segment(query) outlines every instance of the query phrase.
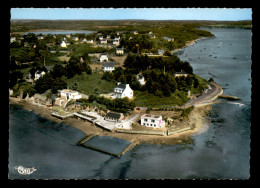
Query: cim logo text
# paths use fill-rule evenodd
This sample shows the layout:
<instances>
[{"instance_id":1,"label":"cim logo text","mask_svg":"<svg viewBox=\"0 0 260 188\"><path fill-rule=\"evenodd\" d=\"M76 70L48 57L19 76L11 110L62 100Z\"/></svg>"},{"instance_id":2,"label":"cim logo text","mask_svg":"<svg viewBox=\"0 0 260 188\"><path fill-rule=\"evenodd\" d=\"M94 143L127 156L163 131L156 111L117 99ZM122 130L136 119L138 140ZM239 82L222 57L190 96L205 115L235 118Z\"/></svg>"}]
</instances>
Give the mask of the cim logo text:
<instances>
[{"instance_id":1,"label":"cim logo text","mask_svg":"<svg viewBox=\"0 0 260 188\"><path fill-rule=\"evenodd\" d=\"M13 168L17 169L19 174L26 175L32 174L35 170L36 172L36 169L34 167L30 168L26 168L22 166L17 166L19 167L16 166Z\"/></svg>"}]
</instances>

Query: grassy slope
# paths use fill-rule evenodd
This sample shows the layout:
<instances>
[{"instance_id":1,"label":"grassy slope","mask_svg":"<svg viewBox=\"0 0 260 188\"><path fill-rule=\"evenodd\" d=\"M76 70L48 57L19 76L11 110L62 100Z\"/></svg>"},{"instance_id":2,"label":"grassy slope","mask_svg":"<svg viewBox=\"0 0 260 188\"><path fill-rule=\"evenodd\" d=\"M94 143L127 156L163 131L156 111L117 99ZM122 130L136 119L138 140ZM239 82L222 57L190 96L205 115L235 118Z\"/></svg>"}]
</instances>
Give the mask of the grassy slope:
<instances>
[{"instance_id":1,"label":"grassy slope","mask_svg":"<svg viewBox=\"0 0 260 188\"><path fill-rule=\"evenodd\" d=\"M87 94L87 95L94 94L94 90L97 88L99 93L108 93L112 92L114 87L116 86L116 82L109 82L101 79L102 75L102 73L93 73L90 75L77 75L70 79L68 79L68 86L72 86L75 84L73 83L78 83L78 87L77 90L82 93Z\"/></svg>"},{"instance_id":2,"label":"grassy slope","mask_svg":"<svg viewBox=\"0 0 260 188\"><path fill-rule=\"evenodd\" d=\"M143 92L138 91L134 91L135 102L136 106L149 107L172 107L176 105L181 105L188 101L187 94L184 92L177 91L170 97L159 97L149 93L147 91Z\"/></svg>"}]
</instances>

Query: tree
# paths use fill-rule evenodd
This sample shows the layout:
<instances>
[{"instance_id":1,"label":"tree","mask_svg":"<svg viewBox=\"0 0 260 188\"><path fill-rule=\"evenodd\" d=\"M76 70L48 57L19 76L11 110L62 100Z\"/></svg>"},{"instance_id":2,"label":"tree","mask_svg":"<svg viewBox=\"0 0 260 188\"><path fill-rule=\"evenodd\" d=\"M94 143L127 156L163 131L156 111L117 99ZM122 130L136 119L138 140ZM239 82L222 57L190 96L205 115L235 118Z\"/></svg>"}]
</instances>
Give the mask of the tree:
<instances>
[{"instance_id":1,"label":"tree","mask_svg":"<svg viewBox=\"0 0 260 188\"><path fill-rule=\"evenodd\" d=\"M103 79L107 81L109 81L109 82L114 80L114 76L113 73L109 72L104 72L104 73L101 79Z\"/></svg>"},{"instance_id":2,"label":"tree","mask_svg":"<svg viewBox=\"0 0 260 188\"><path fill-rule=\"evenodd\" d=\"M20 79L21 81L23 77L23 73L17 70L13 70L15 71L10 72L9 77L9 87L11 88L19 82Z\"/></svg>"},{"instance_id":3,"label":"tree","mask_svg":"<svg viewBox=\"0 0 260 188\"><path fill-rule=\"evenodd\" d=\"M166 50L164 53L164 56L171 56L173 55L169 52L171 51Z\"/></svg>"},{"instance_id":4,"label":"tree","mask_svg":"<svg viewBox=\"0 0 260 188\"><path fill-rule=\"evenodd\" d=\"M38 94L39 92L40 94L45 92L46 90L54 88L53 87L54 80L49 73L48 73L46 74L42 77L37 80L36 80L34 88Z\"/></svg>"},{"instance_id":5,"label":"tree","mask_svg":"<svg viewBox=\"0 0 260 188\"><path fill-rule=\"evenodd\" d=\"M57 78L62 76L65 75L66 75L66 73L65 69L62 65L58 64L56 64L53 68L50 73L53 78Z\"/></svg>"},{"instance_id":6,"label":"tree","mask_svg":"<svg viewBox=\"0 0 260 188\"><path fill-rule=\"evenodd\" d=\"M62 89L67 88L67 82L65 77L63 76L61 77L59 79L59 77L55 79L51 89L52 93L57 93L57 89L58 90Z\"/></svg>"}]
</instances>

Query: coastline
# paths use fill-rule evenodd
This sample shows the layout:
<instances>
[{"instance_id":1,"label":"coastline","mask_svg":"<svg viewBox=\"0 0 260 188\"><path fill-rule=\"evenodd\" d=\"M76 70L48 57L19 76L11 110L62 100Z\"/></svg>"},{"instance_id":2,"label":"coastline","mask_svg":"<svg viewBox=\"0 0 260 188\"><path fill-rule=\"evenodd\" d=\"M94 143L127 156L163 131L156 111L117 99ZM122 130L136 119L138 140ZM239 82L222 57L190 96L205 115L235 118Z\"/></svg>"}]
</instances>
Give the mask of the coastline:
<instances>
[{"instance_id":1,"label":"coastline","mask_svg":"<svg viewBox=\"0 0 260 188\"><path fill-rule=\"evenodd\" d=\"M204 39L209 38L213 38L211 37L201 37L197 38L197 39L186 42L186 43L183 47L175 49L176 50L171 51L171 53L176 53L181 50L194 44L198 41Z\"/></svg>"},{"instance_id":2,"label":"coastline","mask_svg":"<svg viewBox=\"0 0 260 188\"><path fill-rule=\"evenodd\" d=\"M112 132L106 131L87 121L81 120L83 119L70 118L62 120L51 116L51 112L52 112L51 108L43 106L38 106L31 103L25 100L21 100L17 98L9 97L9 104L20 105L24 110L30 111L56 123L63 123L71 126L80 130L86 134L87 136L94 135L107 136L119 138L127 140L131 142L141 143L158 144L164 144L169 145L186 142L189 140L191 135L197 132L202 128L204 124L208 122L208 118L206 114L211 108L210 106L198 107L194 108L194 110L189 115L187 120L183 122L185 125L194 127L192 129L167 136L135 134L119 133L115 131Z\"/></svg>"}]
</instances>

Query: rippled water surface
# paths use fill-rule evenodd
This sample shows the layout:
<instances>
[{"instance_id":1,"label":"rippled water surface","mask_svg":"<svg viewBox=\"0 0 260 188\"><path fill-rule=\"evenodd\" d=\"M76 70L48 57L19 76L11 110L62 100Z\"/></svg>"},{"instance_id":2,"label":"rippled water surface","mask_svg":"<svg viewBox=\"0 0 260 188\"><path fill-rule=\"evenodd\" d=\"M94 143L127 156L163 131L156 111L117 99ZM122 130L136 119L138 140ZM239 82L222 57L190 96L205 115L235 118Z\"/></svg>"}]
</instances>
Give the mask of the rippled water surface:
<instances>
[{"instance_id":1,"label":"rippled water surface","mask_svg":"<svg viewBox=\"0 0 260 188\"><path fill-rule=\"evenodd\" d=\"M26 111L16 106L10 106L9 166L9 178L16 179L30 178L35 179L163 179L179 179L202 178L225 179L247 179L250 175L250 130L251 108L251 30L231 29L219 29L207 29L214 34L215 38L202 40L178 53L181 60L190 62L195 73L207 79L211 77L224 88L224 94L237 96L242 99L237 103L227 103L215 104L210 115L211 122L201 134L194 134L188 144L179 144L170 146L157 144L142 144L135 147L119 158L81 147L75 144L86 135L80 131L65 124L53 123L31 112ZM14 167L20 165L27 167L33 167L38 170L29 175L20 175Z\"/></svg>"}]
</instances>

